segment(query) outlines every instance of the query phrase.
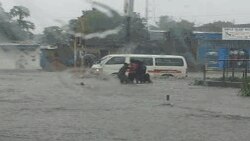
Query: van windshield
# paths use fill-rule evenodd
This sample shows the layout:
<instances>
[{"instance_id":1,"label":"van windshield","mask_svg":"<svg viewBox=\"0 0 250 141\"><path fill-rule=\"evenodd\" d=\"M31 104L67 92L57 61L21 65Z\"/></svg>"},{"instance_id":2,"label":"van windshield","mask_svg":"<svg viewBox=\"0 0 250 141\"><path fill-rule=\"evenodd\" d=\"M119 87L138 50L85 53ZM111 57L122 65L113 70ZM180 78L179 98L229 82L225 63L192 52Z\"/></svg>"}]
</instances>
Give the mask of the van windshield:
<instances>
[{"instance_id":1,"label":"van windshield","mask_svg":"<svg viewBox=\"0 0 250 141\"><path fill-rule=\"evenodd\" d=\"M102 62L108 58L108 56L106 56L102 58L97 60L95 63L96 64L103 64L105 62Z\"/></svg>"},{"instance_id":2,"label":"van windshield","mask_svg":"<svg viewBox=\"0 0 250 141\"><path fill-rule=\"evenodd\" d=\"M107 62L105 63L108 65L118 65L126 63L125 62L125 57L113 57Z\"/></svg>"},{"instance_id":3,"label":"van windshield","mask_svg":"<svg viewBox=\"0 0 250 141\"><path fill-rule=\"evenodd\" d=\"M156 63L156 66L184 66L184 64L183 59L179 58L157 58L155 59Z\"/></svg>"}]
</instances>

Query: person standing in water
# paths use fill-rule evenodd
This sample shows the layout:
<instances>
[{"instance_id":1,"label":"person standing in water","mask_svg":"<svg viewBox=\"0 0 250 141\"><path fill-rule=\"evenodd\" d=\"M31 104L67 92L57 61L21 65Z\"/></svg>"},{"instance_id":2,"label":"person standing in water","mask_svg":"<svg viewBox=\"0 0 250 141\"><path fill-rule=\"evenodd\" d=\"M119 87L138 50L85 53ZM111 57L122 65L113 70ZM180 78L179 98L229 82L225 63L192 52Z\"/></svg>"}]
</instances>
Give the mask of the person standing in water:
<instances>
[{"instance_id":1,"label":"person standing in water","mask_svg":"<svg viewBox=\"0 0 250 141\"><path fill-rule=\"evenodd\" d=\"M129 65L126 63L124 63L123 67L119 70L118 75L119 80L120 78L120 83L125 84L129 82L129 80L127 76L126 75L127 70L129 69Z\"/></svg>"}]
</instances>

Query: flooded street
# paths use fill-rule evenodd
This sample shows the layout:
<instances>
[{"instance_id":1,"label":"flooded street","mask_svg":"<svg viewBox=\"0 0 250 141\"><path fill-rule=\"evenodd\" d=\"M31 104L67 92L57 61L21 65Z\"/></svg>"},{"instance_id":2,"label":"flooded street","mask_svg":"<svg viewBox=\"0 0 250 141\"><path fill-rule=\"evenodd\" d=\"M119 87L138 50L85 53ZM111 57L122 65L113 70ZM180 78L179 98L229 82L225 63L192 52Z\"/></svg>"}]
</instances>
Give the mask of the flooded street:
<instances>
[{"instance_id":1,"label":"flooded street","mask_svg":"<svg viewBox=\"0 0 250 141\"><path fill-rule=\"evenodd\" d=\"M49 0L0 0L0 141L250 141L250 14L250 1L244 0L235 1L201 0L194 1L182 0ZM131 84L135 82L143 84Z\"/></svg>"},{"instance_id":2,"label":"flooded street","mask_svg":"<svg viewBox=\"0 0 250 141\"><path fill-rule=\"evenodd\" d=\"M113 78L106 79L89 77L82 79L76 79L68 72L59 72L61 73L36 71L29 72L7 71L0 71L0 77L1 81L0 88L0 140L3 141L67 141L77 141L81 140L96 141L170 141L223 141L248 140L250 137L249 133L250 125L250 99L237 96L239 89L206 87L196 86L190 85L193 82L192 73L188 79L155 79L153 84L131 85L120 85L117 80ZM165 96L170 94L170 102L172 106L166 105ZM79 85L82 81L85 85Z\"/></svg>"}]
</instances>

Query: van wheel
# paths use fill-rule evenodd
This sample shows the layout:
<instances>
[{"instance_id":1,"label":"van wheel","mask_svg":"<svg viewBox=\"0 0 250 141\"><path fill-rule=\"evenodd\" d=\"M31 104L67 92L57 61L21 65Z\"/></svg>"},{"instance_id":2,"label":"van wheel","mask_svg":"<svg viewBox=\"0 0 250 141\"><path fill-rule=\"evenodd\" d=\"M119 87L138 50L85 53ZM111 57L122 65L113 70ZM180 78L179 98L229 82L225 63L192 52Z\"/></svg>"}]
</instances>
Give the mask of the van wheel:
<instances>
[{"instance_id":1,"label":"van wheel","mask_svg":"<svg viewBox=\"0 0 250 141\"><path fill-rule=\"evenodd\" d=\"M164 78L166 78L175 77L171 74L163 74L162 77Z\"/></svg>"}]
</instances>

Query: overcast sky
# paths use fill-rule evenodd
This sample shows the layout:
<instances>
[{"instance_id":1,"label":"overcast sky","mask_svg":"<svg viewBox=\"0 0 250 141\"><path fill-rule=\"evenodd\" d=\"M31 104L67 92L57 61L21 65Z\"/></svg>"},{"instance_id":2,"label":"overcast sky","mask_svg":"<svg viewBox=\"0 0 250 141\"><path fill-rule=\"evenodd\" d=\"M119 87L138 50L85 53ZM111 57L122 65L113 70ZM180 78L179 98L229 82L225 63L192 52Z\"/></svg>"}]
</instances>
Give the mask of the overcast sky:
<instances>
[{"instance_id":1,"label":"overcast sky","mask_svg":"<svg viewBox=\"0 0 250 141\"><path fill-rule=\"evenodd\" d=\"M149 0L150 6L150 17L151 23L157 21L159 16L164 15L174 16L177 20L182 19L186 19L190 21L194 22L198 25L219 20L228 21L232 21L236 23L250 23L250 7L249 9L250 1L248 0ZM29 8L31 12L31 16L30 20L36 24L37 28L35 32L37 33L42 31L44 27L55 25L62 25L66 23L70 19L75 18L81 15L81 11L84 10L91 9L91 5L84 0L0 0L0 1L7 12L13 5L21 5ZM95 0L108 5L122 14L123 8L124 0ZM145 14L145 0L135 0L135 12L141 13L143 17Z\"/></svg>"}]
</instances>

